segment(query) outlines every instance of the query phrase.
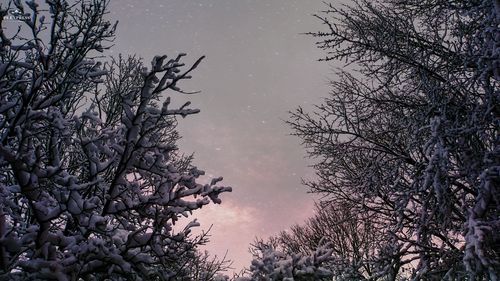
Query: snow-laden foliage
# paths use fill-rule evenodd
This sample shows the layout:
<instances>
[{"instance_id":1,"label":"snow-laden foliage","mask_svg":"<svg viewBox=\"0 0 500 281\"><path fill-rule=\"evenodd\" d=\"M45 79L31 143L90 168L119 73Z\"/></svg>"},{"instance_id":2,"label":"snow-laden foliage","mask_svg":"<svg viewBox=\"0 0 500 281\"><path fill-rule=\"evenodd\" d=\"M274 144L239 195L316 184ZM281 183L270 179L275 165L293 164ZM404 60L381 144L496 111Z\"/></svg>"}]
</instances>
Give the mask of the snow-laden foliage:
<instances>
[{"instance_id":1,"label":"snow-laden foliage","mask_svg":"<svg viewBox=\"0 0 500 281\"><path fill-rule=\"evenodd\" d=\"M270 238L269 243L279 248L288 255L300 254L307 255L313 254L321 243L327 241L332 251L331 256L322 266L331 272L336 280L367 280L373 271L376 254L388 244L393 242L382 240L385 228L378 228L377 214L369 212L353 212L352 206L325 203L316 205L314 217L310 218L302 225L294 225L288 231L283 231L278 235Z\"/></svg>"},{"instance_id":2,"label":"snow-laden foliage","mask_svg":"<svg viewBox=\"0 0 500 281\"><path fill-rule=\"evenodd\" d=\"M248 277L241 277L234 279L237 281L271 281L275 280L292 281L308 281L331 280L332 272L323 266L332 258L332 251L330 243L320 243L315 250L308 254L295 253L288 255L283 252L278 250L272 243L266 243L259 241L253 246L252 250L254 257L250 267Z\"/></svg>"},{"instance_id":3,"label":"snow-laden foliage","mask_svg":"<svg viewBox=\"0 0 500 281\"><path fill-rule=\"evenodd\" d=\"M175 130L176 116L184 117L199 112L187 103L179 108L172 108L169 97L161 96L168 91L184 93L178 86L179 81L190 78L189 74L200 62L201 58L188 68L181 60L184 54L169 59L165 56L155 57L148 69L136 58L119 58L103 65L95 55L107 48L116 28L105 19L107 1L77 1L47 0L42 11L35 1L12 1L11 5L28 16L20 25L19 32L0 31L0 280L189 280L194 261L200 258L195 246L206 241L203 237L190 237L191 228L200 225L194 220L184 228L174 231L173 226L180 216L185 216L211 202L220 203L219 195L232 189L217 185L223 178L216 178L209 184L199 184L197 178L204 173L189 164L190 157L179 156L175 143L179 137ZM0 6L0 26L8 7Z\"/></svg>"},{"instance_id":4,"label":"snow-laden foliage","mask_svg":"<svg viewBox=\"0 0 500 281\"><path fill-rule=\"evenodd\" d=\"M300 108L292 114L290 122L295 134L302 139L311 156L317 159L316 168L318 179L307 183L312 191L324 194L331 204L352 206L351 213L375 213L378 218L377 229L384 229L379 240L391 242L375 251L369 280L393 280L406 277L418 280L497 280L500 276L500 86L500 2L493 0L461 1L429 0L410 1L388 0L372 1L360 0L345 6L332 4L318 17L324 24L326 30L312 34L319 40L318 46L327 52L326 60L347 61L356 71L342 71L332 84L332 92L312 114Z\"/></svg>"}]
</instances>

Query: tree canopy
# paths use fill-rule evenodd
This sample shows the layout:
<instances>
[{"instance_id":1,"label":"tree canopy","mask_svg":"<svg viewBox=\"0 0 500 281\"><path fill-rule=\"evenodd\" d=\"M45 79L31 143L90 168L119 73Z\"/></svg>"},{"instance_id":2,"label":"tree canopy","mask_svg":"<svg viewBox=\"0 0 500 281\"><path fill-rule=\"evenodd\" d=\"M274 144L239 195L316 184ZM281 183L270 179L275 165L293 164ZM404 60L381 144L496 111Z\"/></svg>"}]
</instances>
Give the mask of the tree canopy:
<instances>
[{"instance_id":1,"label":"tree canopy","mask_svg":"<svg viewBox=\"0 0 500 281\"><path fill-rule=\"evenodd\" d=\"M0 280L194 280L212 280L213 263L197 252L197 245L207 242L205 236L193 237L189 232L200 223L194 221L180 229L173 226L178 219L211 202L220 203L219 195L232 189L218 184L223 178L216 178L207 184L200 184L198 178L205 173L193 166L189 158L179 153L175 142L180 138L175 129L178 116L185 117L200 111L191 107L189 102L177 109L170 104L170 96L175 93L184 93L178 84L188 78L203 58L199 58L190 66L183 62L184 54L172 57L156 56L148 68L136 57L119 57L106 62L99 54L109 48L114 37L116 26L105 19L108 1L75 1L49 0L41 8L35 1L11 1L12 7L25 16L19 22L20 30L10 34L0 29ZM1 6L0 11L0 27L9 7Z\"/></svg>"},{"instance_id":2,"label":"tree canopy","mask_svg":"<svg viewBox=\"0 0 500 281\"><path fill-rule=\"evenodd\" d=\"M310 156L314 158L317 178L306 182L312 192L323 194L328 206L349 206L349 213L374 218L370 223L378 236L374 245L357 260L361 263L332 264L332 268L345 272L354 272L370 280L396 280L408 278L416 280L498 280L500 264L500 189L500 57L500 2L491 0L467 1L407 1L389 0L371 1L359 0L346 5L328 4L326 10L315 16L326 26L323 31L309 33L318 40L317 46L326 52L325 61L346 61L351 67L339 71L337 78L331 82L331 94L311 112L300 108L293 112L289 121L295 135L301 138ZM317 231L329 231L345 224L341 216ZM344 248L343 258L348 261L357 252L350 248ZM311 222L328 219L321 212ZM313 225L307 224L303 231L315 231ZM290 239L282 239L284 246L290 245ZM362 224L357 227L360 231L364 229ZM333 243L334 248L343 246Z\"/></svg>"}]
</instances>

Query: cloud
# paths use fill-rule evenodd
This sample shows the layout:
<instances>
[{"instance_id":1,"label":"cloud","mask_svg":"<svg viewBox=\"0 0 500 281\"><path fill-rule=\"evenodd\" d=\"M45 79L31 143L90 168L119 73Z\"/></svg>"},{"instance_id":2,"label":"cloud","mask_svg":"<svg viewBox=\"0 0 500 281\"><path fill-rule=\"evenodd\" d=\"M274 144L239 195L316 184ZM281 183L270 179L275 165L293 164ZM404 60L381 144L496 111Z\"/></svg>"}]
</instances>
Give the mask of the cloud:
<instances>
[{"instance_id":1,"label":"cloud","mask_svg":"<svg viewBox=\"0 0 500 281\"><path fill-rule=\"evenodd\" d=\"M225 256L234 262L232 266L237 271L248 266L251 260L251 256L248 250L249 245L254 241L255 235L263 222L259 218L261 217L257 209L223 198L223 203L220 205L210 204L204 207L198 212L193 213L192 219L196 217L202 226L193 234L199 234L202 230L206 230L212 225L209 233L211 241L200 249L204 250L208 250L211 254L220 258Z\"/></svg>"},{"instance_id":2,"label":"cloud","mask_svg":"<svg viewBox=\"0 0 500 281\"><path fill-rule=\"evenodd\" d=\"M206 223L212 223L217 225L217 228L225 228L223 229L238 227L236 228L248 227L256 223L255 210L254 208L237 204L236 202L228 200L223 198L223 202L221 205L211 204L203 207L202 211L193 214L193 218L195 216L202 225L206 225Z\"/></svg>"}]
</instances>

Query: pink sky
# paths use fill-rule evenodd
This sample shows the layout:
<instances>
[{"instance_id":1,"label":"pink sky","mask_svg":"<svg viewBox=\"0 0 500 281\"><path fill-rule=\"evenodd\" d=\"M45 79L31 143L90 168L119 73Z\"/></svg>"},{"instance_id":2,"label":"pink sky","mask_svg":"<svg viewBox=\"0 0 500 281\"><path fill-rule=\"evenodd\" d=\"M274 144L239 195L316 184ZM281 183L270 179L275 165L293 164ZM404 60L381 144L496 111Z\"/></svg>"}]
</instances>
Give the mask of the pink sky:
<instances>
[{"instance_id":1,"label":"pink sky","mask_svg":"<svg viewBox=\"0 0 500 281\"><path fill-rule=\"evenodd\" d=\"M172 93L172 100L180 104L188 100L201 110L200 114L179 121L179 129L183 138L179 145L185 154L195 153L195 164L209 175L225 177L222 184L233 186L233 192L222 196L222 205L206 206L196 214L205 230L213 223L211 241L206 248L219 256L227 252L237 270L250 265L249 244L257 237L265 238L302 221L312 213L313 198L301 184L301 177L309 178L313 175L300 143L283 121L287 119L287 112L299 106L307 107L318 102L328 91L326 84L333 66L315 61L323 55L314 45L314 39L300 33L319 30L322 25L310 15L324 8L321 0L304 1L300 0L194 0L144 1L123 0L110 2L110 16L119 21L117 37L112 54L136 54L148 61L155 55L166 54L173 57L180 52L188 52L187 63L205 54L206 59L193 74L193 80L183 84L186 90L201 90L202 94L186 96Z\"/></svg>"}]
</instances>

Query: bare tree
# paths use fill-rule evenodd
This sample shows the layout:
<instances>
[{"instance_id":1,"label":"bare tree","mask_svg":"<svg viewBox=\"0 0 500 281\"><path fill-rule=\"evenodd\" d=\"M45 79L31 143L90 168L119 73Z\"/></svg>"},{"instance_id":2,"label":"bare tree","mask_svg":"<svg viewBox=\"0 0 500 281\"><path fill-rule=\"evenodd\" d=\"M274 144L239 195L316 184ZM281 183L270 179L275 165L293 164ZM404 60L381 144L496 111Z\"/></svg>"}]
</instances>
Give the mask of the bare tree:
<instances>
[{"instance_id":1,"label":"bare tree","mask_svg":"<svg viewBox=\"0 0 500 281\"><path fill-rule=\"evenodd\" d=\"M177 83L188 78L203 58L186 67L182 60L184 53L169 59L165 56L155 56L148 70L138 58L118 58L104 65L98 56L113 39L116 26L105 20L107 1L78 1L46 0L46 11L33 1L12 1L12 7L0 7L0 25L9 8L14 8L24 15L18 32L9 35L0 27L0 280L189 280L190 270L186 265L196 259L198 245L206 242L205 236L191 237L191 228L199 225L195 220L182 229L174 230L173 226L180 216L185 216L211 202L220 203L219 194L230 191L230 187L217 186L222 178L213 179L210 184L199 184L197 178L204 173L189 163L191 158L180 155L175 144L179 137L175 129L177 116L185 117L198 112L187 103L179 108L172 108L169 97L164 95L167 91L183 93Z\"/></svg>"},{"instance_id":2,"label":"bare tree","mask_svg":"<svg viewBox=\"0 0 500 281\"><path fill-rule=\"evenodd\" d=\"M310 218L302 225L293 225L288 231L283 231L278 235L270 238L272 244L289 255L297 253L311 255L325 240L329 243L332 250L332 256L323 266L331 271L337 280L365 280L372 275L374 258L383 248L386 242L384 238L384 226L377 220L377 216L368 212L358 212L350 205L339 205L326 202L316 205L314 216Z\"/></svg>"},{"instance_id":3,"label":"bare tree","mask_svg":"<svg viewBox=\"0 0 500 281\"><path fill-rule=\"evenodd\" d=\"M215 256L211 256L209 252L205 251L198 251L195 259L191 259L188 264L190 276L191 280L204 281L208 281L229 280L229 277L222 274L230 269L231 265L231 261L227 260L225 256L221 258Z\"/></svg>"},{"instance_id":4,"label":"bare tree","mask_svg":"<svg viewBox=\"0 0 500 281\"><path fill-rule=\"evenodd\" d=\"M500 120L500 46L499 42L500 4L497 0L471 1L408 1L388 0L372 1L358 0L348 6L330 4L317 18L323 22L327 30L311 34L319 39L318 46L327 52L326 60L342 60L352 64L357 71L340 71L338 80L332 81L332 94L311 114L300 108L293 113L289 122L297 136L302 139L311 156L317 159L316 168L318 179L307 183L313 192L322 193L331 204L352 206L353 212L376 213L386 227L384 239L389 242L383 251L377 251L370 278L386 278L390 280L407 277L417 280L452 280L468 278L472 280L498 280L500 264L500 220L499 216L500 160L499 124Z\"/></svg>"}]
</instances>

